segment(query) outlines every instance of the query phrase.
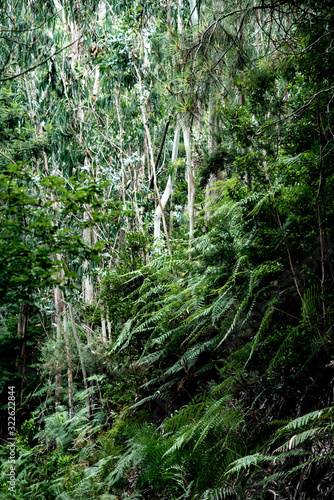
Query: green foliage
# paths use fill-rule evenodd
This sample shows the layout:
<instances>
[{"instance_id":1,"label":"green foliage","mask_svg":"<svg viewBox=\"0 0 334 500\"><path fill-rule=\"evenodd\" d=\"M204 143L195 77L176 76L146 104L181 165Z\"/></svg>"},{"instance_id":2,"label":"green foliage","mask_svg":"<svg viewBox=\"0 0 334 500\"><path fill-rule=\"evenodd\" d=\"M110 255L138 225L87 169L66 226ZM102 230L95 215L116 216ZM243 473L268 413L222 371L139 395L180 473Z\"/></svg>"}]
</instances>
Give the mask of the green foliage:
<instances>
[{"instance_id":1,"label":"green foliage","mask_svg":"<svg viewBox=\"0 0 334 500\"><path fill-rule=\"evenodd\" d=\"M323 462L326 466L333 457L333 451L332 447L329 443L333 434L333 427L331 421L331 415L333 411L333 406L312 412L292 420L286 425L280 428L276 433L271 445L275 444L285 436L290 435L290 439L274 450L272 454L256 453L240 458L230 465L227 475L241 474L251 470L257 485L267 487L272 483L278 480L282 484L287 477L302 474L306 470L311 468L315 463L317 467L319 462ZM266 473L266 469L269 465L271 469L271 474ZM293 462L298 463L291 466Z\"/></svg>"},{"instance_id":2,"label":"green foliage","mask_svg":"<svg viewBox=\"0 0 334 500\"><path fill-rule=\"evenodd\" d=\"M199 174L199 183L202 188L206 186L210 179L212 175L216 176L219 172L225 170L225 164L226 152L219 146L214 152L209 155L205 163L201 168Z\"/></svg>"}]
</instances>

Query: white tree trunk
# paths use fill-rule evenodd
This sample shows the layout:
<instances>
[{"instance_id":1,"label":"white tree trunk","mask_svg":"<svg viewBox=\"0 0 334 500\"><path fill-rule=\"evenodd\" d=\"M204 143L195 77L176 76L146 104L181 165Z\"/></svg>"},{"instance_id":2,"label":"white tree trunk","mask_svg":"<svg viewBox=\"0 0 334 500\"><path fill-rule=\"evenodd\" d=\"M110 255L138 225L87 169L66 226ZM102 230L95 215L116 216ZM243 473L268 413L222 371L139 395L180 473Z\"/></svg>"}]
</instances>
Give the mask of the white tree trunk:
<instances>
[{"instance_id":1,"label":"white tree trunk","mask_svg":"<svg viewBox=\"0 0 334 500\"><path fill-rule=\"evenodd\" d=\"M197 25L198 23L198 15L197 4L196 0L189 0L190 10L190 16L191 24L193 25Z\"/></svg>"},{"instance_id":2,"label":"white tree trunk","mask_svg":"<svg viewBox=\"0 0 334 500\"><path fill-rule=\"evenodd\" d=\"M156 208L154 218L154 241L158 241L160 235L162 212L164 209L172 192L173 188L173 181L171 175L169 175L165 189L162 197L161 198L161 208L159 203ZM177 159L179 142L180 134L180 123L177 123L174 134L174 138L172 156L171 162L175 162Z\"/></svg>"},{"instance_id":3,"label":"white tree trunk","mask_svg":"<svg viewBox=\"0 0 334 500\"><path fill-rule=\"evenodd\" d=\"M107 341L107 335L106 320L102 314L101 319L101 323L102 335L102 339L103 343L106 343Z\"/></svg>"},{"instance_id":4,"label":"white tree trunk","mask_svg":"<svg viewBox=\"0 0 334 500\"><path fill-rule=\"evenodd\" d=\"M95 71L94 81L93 90L93 95L94 99L97 99L99 92L99 81L100 71L98 66L96 66Z\"/></svg>"},{"instance_id":5,"label":"white tree trunk","mask_svg":"<svg viewBox=\"0 0 334 500\"><path fill-rule=\"evenodd\" d=\"M94 305L94 286L90 275L85 275L83 278L83 290L84 302L89 305ZM86 244L92 247L94 243L94 235L92 229L89 227L83 229L83 239ZM83 263L84 273L88 268L89 264L88 260ZM84 218L88 219L87 211L84 215Z\"/></svg>"},{"instance_id":6,"label":"white tree trunk","mask_svg":"<svg viewBox=\"0 0 334 500\"><path fill-rule=\"evenodd\" d=\"M121 191L123 203L123 207L125 211L126 205L126 196L125 194L127 181L125 167L123 157L123 143L124 131L121 118L120 105L121 85L119 88L119 92L115 94L115 102L118 122L119 126L120 144L120 160L122 172ZM128 228L128 222L126 216L126 225Z\"/></svg>"},{"instance_id":7,"label":"white tree trunk","mask_svg":"<svg viewBox=\"0 0 334 500\"><path fill-rule=\"evenodd\" d=\"M208 119L209 123L208 146L208 151L210 155L214 149L215 143L214 137L216 130L215 123L214 108L213 101L210 97L209 104L209 115ZM210 199L210 195L212 191L212 188L216 180L215 176L211 175L205 189L205 220L208 221L210 217L211 213L209 207Z\"/></svg>"},{"instance_id":8,"label":"white tree trunk","mask_svg":"<svg viewBox=\"0 0 334 500\"><path fill-rule=\"evenodd\" d=\"M58 345L59 345L63 337L63 332L62 317L64 309L64 294L62 290L58 284L54 289L55 320L56 324L56 338L58 343L57 346L57 350L59 349ZM56 408L61 403L62 397L62 368L59 362L56 361L55 391L55 404ZM64 275L64 271L60 269L54 277L62 280ZM55 261L60 261L62 257L59 253L54 256ZM56 219L58 219L58 211L56 214ZM57 210L56 203L54 203L55 207L55 210Z\"/></svg>"},{"instance_id":9,"label":"white tree trunk","mask_svg":"<svg viewBox=\"0 0 334 500\"><path fill-rule=\"evenodd\" d=\"M181 13L182 12L183 0L178 0L178 12L177 19L178 29L178 33L180 36L183 32L183 21Z\"/></svg>"},{"instance_id":10,"label":"white tree trunk","mask_svg":"<svg viewBox=\"0 0 334 500\"><path fill-rule=\"evenodd\" d=\"M157 185L156 170L153 151L153 146L150 131L147 122L145 104L143 96L142 85L142 81L140 73L135 65L134 65L137 75L139 86L139 90L141 105L143 125L145 130L147 140L147 144L149 152L153 174L154 188L160 207L163 223L164 230L168 251L171 259L172 255L171 249L168 232L167 228L163 209L161 205L161 199ZM167 133L169 123L169 119L166 125L165 134Z\"/></svg>"},{"instance_id":11,"label":"white tree trunk","mask_svg":"<svg viewBox=\"0 0 334 500\"><path fill-rule=\"evenodd\" d=\"M188 185L188 204L189 226L189 243L191 246L194 236L194 228L195 206L195 186L194 173L192 161L191 144L191 139L190 126L184 123L183 124L183 130L184 142L186 153L186 177Z\"/></svg>"},{"instance_id":12,"label":"white tree trunk","mask_svg":"<svg viewBox=\"0 0 334 500\"><path fill-rule=\"evenodd\" d=\"M66 314L64 317L64 326L63 331L64 333L65 347L67 363L68 385L69 408L69 419L71 420L74 416L74 403L73 380L73 364L68 335L68 324L66 320Z\"/></svg>"},{"instance_id":13,"label":"white tree trunk","mask_svg":"<svg viewBox=\"0 0 334 500\"><path fill-rule=\"evenodd\" d=\"M74 335L77 348L80 362L83 379L84 386L86 391L86 398L85 396L86 404L87 418L89 419L91 415L90 399L89 396L88 391L89 387L88 384L86 371L84 362L82 354L81 344L80 341L77 331L74 315L72 305L68 304L70 314L72 329Z\"/></svg>"}]
</instances>

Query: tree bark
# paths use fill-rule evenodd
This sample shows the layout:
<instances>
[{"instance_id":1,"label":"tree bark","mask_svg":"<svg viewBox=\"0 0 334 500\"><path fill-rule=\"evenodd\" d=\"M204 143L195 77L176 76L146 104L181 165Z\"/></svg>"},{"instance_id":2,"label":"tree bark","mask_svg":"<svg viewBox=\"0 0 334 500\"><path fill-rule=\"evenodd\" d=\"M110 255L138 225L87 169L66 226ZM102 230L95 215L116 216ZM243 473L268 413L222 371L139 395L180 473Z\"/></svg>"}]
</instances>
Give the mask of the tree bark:
<instances>
[{"instance_id":1,"label":"tree bark","mask_svg":"<svg viewBox=\"0 0 334 500\"><path fill-rule=\"evenodd\" d=\"M89 305L94 305L94 288L93 283L91 277L86 274L83 279L83 288L84 302ZM83 240L88 246L92 247L94 243L94 235L92 230L89 226L83 229ZM89 261L84 261L83 266L84 270L87 271L89 265ZM84 215L84 219L88 219L87 211Z\"/></svg>"},{"instance_id":2,"label":"tree bark","mask_svg":"<svg viewBox=\"0 0 334 500\"><path fill-rule=\"evenodd\" d=\"M177 16L178 34L181 35L182 35L184 27L183 26L182 12L183 0L178 0L178 12Z\"/></svg>"},{"instance_id":3,"label":"tree bark","mask_svg":"<svg viewBox=\"0 0 334 500\"><path fill-rule=\"evenodd\" d=\"M171 193L173 189L173 180L171 175L169 175L163 196L161 198L161 207L160 203L156 208L154 216L154 241L157 241L159 239L160 235L162 213L167 203ZM179 142L180 132L180 128L181 128L179 123L177 123L174 134L174 139L172 157L171 161L174 162L177 160Z\"/></svg>"},{"instance_id":4,"label":"tree bark","mask_svg":"<svg viewBox=\"0 0 334 500\"><path fill-rule=\"evenodd\" d=\"M126 195L125 197L126 185L127 181L124 162L123 157L123 143L124 131L121 118L120 107L120 99L121 87L120 85L118 94L115 95L115 101L118 123L119 127L120 143L120 157L119 157L121 165L122 173L121 192L124 210L126 207ZM127 226L128 228L128 223Z\"/></svg>"},{"instance_id":5,"label":"tree bark","mask_svg":"<svg viewBox=\"0 0 334 500\"><path fill-rule=\"evenodd\" d=\"M199 20L197 5L197 1L195 0L189 0L190 12L190 16L191 24L193 25L197 25Z\"/></svg>"},{"instance_id":6,"label":"tree bark","mask_svg":"<svg viewBox=\"0 0 334 500\"><path fill-rule=\"evenodd\" d=\"M165 218L164 211L161 204L161 200L159 192L157 185L156 172L156 164L158 163L162 150L169 125L170 121L170 117L168 120L165 127L164 135L156 163L154 160L153 148L151 136L149 128L147 122L146 114L142 91L142 80L138 68L134 65L138 79L139 85L140 98L142 105L141 105L143 124L145 131L147 139L147 144L150 157L152 170L153 174L154 188L158 201L161 211L163 222L164 232L166 240L168 251L171 259L172 259L172 255L169 237Z\"/></svg>"},{"instance_id":7,"label":"tree bark","mask_svg":"<svg viewBox=\"0 0 334 500\"><path fill-rule=\"evenodd\" d=\"M88 390L89 388L88 384L86 371L83 359L81 346L77 331L74 315L72 305L68 304L70 315L72 327L72 330L74 335L77 348L78 352L81 369L82 373L84 386L86 393L86 398L85 396L86 404L87 417L90 418L91 414L90 398L89 397Z\"/></svg>"},{"instance_id":8,"label":"tree bark","mask_svg":"<svg viewBox=\"0 0 334 500\"><path fill-rule=\"evenodd\" d=\"M64 308L64 299L63 292L58 285L54 290L55 315L56 317L56 335L58 346L63 336L62 331L62 315ZM56 408L61 402L62 396L62 368L59 362L57 360L56 363L55 389L55 404ZM57 254L56 259L61 257Z\"/></svg>"},{"instance_id":9,"label":"tree bark","mask_svg":"<svg viewBox=\"0 0 334 500\"><path fill-rule=\"evenodd\" d=\"M195 224L194 220L195 212L195 185L194 172L192 163L191 142L190 126L183 122L182 128L183 128L184 143L186 152L186 177L188 185L188 204L189 226L189 243L191 247L194 237L194 230Z\"/></svg>"},{"instance_id":10,"label":"tree bark","mask_svg":"<svg viewBox=\"0 0 334 500\"><path fill-rule=\"evenodd\" d=\"M211 154L214 148L215 144L214 138L215 130L215 126L214 107L212 98L210 98L209 103L209 115L208 119L209 123L208 146L208 153ZM210 217L211 213L209 207L209 200L211 192L212 186L215 180L213 175L211 175L209 180L206 185L205 192L205 220L208 221Z\"/></svg>"},{"instance_id":11,"label":"tree bark","mask_svg":"<svg viewBox=\"0 0 334 500\"><path fill-rule=\"evenodd\" d=\"M21 351L19 357L16 362L16 367L19 368L19 364L21 361L21 368L20 366L21 376L20 399L20 405L23 401L23 390L25 385L26 379L27 353L27 340L28 318L28 304L24 303L20 303L20 308L18 320L17 331L18 336L22 339Z\"/></svg>"},{"instance_id":12,"label":"tree bark","mask_svg":"<svg viewBox=\"0 0 334 500\"><path fill-rule=\"evenodd\" d=\"M66 355L67 363L68 387L69 407L69 419L71 420L74 416L74 406L73 383L73 365L71 353L70 348L68 332L68 323L66 319L66 314L64 317L64 335Z\"/></svg>"},{"instance_id":13,"label":"tree bark","mask_svg":"<svg viewBox=\"0 0 334 500\"><path fill-rule=\"evenodd\" d=\"M101 321L102 339L103 343L107 343L107 331L106 322L106 318L101 315Z\"/></svg>"},{"instance_id":14,"label":"tree bark","mask_svg":"<svg viewBox=\"0 0 334 500\"><path fill-rule=\"evenodd\" d=\"M171 0L167 0L167 26L170 31L171 29Z\"/></svg>"}]
</instances>

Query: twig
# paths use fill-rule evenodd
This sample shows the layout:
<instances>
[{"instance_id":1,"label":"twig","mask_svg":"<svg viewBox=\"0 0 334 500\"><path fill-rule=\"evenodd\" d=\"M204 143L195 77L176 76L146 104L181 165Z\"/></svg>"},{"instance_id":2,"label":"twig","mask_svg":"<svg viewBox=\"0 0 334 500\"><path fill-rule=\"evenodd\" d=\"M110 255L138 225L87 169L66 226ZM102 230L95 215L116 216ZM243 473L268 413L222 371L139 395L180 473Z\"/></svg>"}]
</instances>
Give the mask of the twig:
<instances>
[{"instance_id":1,"label":"twig","mask_svg":"<svg viewBox=\"0 0 334 500\"><path fill-rule=\"evenodd\" d=\"M63 47L42 61L21 72L11 76L5 78L1 78L0 81L7 81L12 80L16 78L18 78L31 71L44 64L54 57L55 56L76 43L83 37L83 33L79 38L67 45Z\"/></svg>"},{"instance_id":2,"label":"twig","mask_svg":"<svg viewBox=\"0 0 334 500\"><path fill-rule=\"evenodd\" d=\"M263 132L263 131L272 126L276 124L294 117L299 117L310 105L314 100L315 98L321 94L329 92L333 90L334 90L334 84L333 86L327 89L322 90L313 95L306 104L301 107L289 115L286 116L268 124L262 127L255 133L253 137L260 136Z\"/></svg>"}]
</instances>

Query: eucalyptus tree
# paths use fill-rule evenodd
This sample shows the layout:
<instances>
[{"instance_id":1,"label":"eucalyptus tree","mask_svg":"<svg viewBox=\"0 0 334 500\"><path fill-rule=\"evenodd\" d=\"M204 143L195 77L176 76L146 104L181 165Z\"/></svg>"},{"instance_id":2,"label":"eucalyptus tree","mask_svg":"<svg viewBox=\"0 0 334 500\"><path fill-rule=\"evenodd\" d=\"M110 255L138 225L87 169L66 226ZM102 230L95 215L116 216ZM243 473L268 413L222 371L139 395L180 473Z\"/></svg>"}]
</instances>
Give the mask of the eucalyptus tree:
<instances>
[{"instance_id":1,"label":"eucalyptus tree","mask_svg":"<svg viewBox=\"0 0 334 500\"><path fill-rule=\"evenodd\" d=\"M84 101L88 109L93 100L92 93L96 91L97 71L91 78L90 56L87 63L81 61L91 53L91 37L96 36L90 25L93 16L101 25L103 14L97 3L55 2L45 4L30 2L3 3L0 10L1 20L1 83L12 90L11 104L5 108L4 123L9 124L7 142L2 144L1 156L5 170L13 171L9 177L4 176L3 193L7 190L13 194L4 195L5 204L2 215L4 237L23 248L19 253L12 251L12 271L8 274L11 284L3 289L7 298L14 289L13 296L19 294L22 300L18 331L23 339L22 358L26 358L27 308L24 303L34 302L37 289L40 293L54 283L54 299L58 341L63 336L62 319L66 314L64 289L73 289L73 280L77 280L82 272L87 273L87 262L93 263L96 249L88 249L88 239L92 240L92 224L101 231L105 219L96 209L102 205L97 199L98 189L107 190L105 174L99 172L99 162L90 150L89 138L84 140L86 130L84 126ZM56 377L56 402L60 402L61 384L61 366ZM13 203L23 210L21 219L11 214ZM83 277L85 297L90 286L88 279ZM6 231L6 225L14 230L13 220L17 220L18 231ZM15 100L17 107L17 124L14 117ZM20 272L20 281L14 279L15 272ZM94 108L90 113L95 122ZM99 187L94 183L102 178ZM98 24L96 30L103 29ZM29 138L31 146L25 142ZM90 219L86 220L88 210Z\"/></svg>"}]
</instances>

